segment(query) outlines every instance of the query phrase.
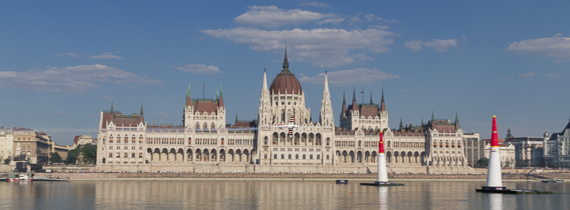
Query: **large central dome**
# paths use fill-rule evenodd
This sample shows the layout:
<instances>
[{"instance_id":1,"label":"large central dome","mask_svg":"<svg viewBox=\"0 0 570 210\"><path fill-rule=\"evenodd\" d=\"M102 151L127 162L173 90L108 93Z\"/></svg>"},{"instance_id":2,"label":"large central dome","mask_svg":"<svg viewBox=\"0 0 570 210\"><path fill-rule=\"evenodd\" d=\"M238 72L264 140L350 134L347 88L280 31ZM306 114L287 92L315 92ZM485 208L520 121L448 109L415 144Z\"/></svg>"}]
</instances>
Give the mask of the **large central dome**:
<instances>
[{"instance_id":1,"label":"large central dome","mask_svg":"<svg viewBox=\"0 0 570 210\"><path fill-rule=\"evenodd\" d=\"M288 68L289 66L287 56L287 51L285 48L285 55L283 65L283 69L275 78L271 84L270 89L270 94L291 94L302 95L302 89L300 84L298 80L294 75Z\"/></svg>"}]
</instances>

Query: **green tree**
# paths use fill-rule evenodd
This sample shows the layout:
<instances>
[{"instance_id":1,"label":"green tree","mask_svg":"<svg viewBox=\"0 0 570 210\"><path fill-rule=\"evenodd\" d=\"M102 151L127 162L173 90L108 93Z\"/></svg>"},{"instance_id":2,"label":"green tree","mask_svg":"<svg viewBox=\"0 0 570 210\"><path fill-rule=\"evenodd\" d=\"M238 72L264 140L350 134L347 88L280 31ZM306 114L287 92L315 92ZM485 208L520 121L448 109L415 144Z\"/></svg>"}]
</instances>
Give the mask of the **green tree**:
<instances>
[{"instance_id":1,"label":"green tree","mask_svg":"<svg viewBox=\"0 0 570 210\"><path fill-rule=\"evenodd\" d=\"M41 163L47 163L48 161L48 157L44 155L38 157L38 162Z\"/></svg>"},{"instance_id":2,"label":"green tree","mask_svg":"<svg viewBox=\"0 0 570 210\"><path fill-rule=\"evenodd\" d=\"M82 157L80 161L86 163L93 164L96 162L97 154L97 146L92 144L86 144L80 147L80 153Z\"/></svg>"},{"instance_id":3,"label":"green tree","mask_svg":"<svg viewBox=\"0 0 570 210\"><path fill-rule=\"evenodd\" d=\"M75 148L75 149L69 151L68 154L68 155L65 161L66 164L75 164L79 156L80 150L79 148Z\"/></svg>"},{"instance_id":4,"label":"green tree","mask_svg":"<svg viewBox=\"0 0 570 210\"><path fill-rule=\"evenodd\" d=\"M58 154L60 153L55 152L51 154L50 162L54 163L58 163L62 162L62 157Z\"/></svg>"},{"instance_id":5,"label":"green tree","mask_svg":"<svg viewBox=\"0 0 570 210\"><path fill-rule=\"evenodd\" d=\"M477 161L477 165L479 168L483 168L488 166L489 159L485 157L482 158Z\"/></svg>"},{"instance_id":6,"label":"green tree","mask_svg":"<svg viewBox=\"0 0 570 210\"><path fill-rule=\"evenodd\" d=\"M12 159L9 155L5 160L4 158L4 164L9 164Z\"/></svg>"}]
</instances>

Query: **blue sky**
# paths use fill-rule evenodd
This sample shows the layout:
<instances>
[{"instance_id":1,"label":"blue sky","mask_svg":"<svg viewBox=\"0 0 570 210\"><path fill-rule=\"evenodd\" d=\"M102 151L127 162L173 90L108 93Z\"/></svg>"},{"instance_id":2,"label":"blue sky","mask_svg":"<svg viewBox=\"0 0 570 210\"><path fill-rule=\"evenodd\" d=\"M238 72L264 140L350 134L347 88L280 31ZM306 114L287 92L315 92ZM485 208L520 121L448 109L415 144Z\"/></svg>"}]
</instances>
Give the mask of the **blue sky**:
<instances>
[{"instance_id":1,"label":"blue sky","mask_svg":"<svg viewBox=\"0 0 570 210\"><path fill-rule=\"evenodd\" d=\"M142 101L144 105L145 120L151 124L180 124L187 85L191 83L193 98L203 97L202 83L205 87L205 98L215 98L217 88L222 84L228 123L233 123L236 113L241 121L256 119L263 73L267 67L268 81L272 80L282 68L283 51L286 41L291 70L300 81L314 120L318 119L324 71L328 72L334 114L337 126L344 90L349 101L354 87L357 91L358 103L362 101L360 90L364 89L364 101L368 102L371 92L375 103L379 103L380 95L383 86L392 129L397 127L401 117L405 124L419 124L423 117L427 122L434 111L436 118L453 119L458 112L463 130L480 132L483 139L490 136L492 115L497 115L500 137L504 137L509 126L515 136L542 136L543 131L558 132L567 124L570 113L570 98L566 96L569 87L570 47L570 1L477 1L469 2L447 1L288 1L209 1L197 3L189 1L1 1L0 7L0 125L7 127L27 127L48 133L60 144L70 144L74 135L87 134L96 135L101 109L109 109L112 102L123 114L138 113Z\"/></svg>"}]
</instances>

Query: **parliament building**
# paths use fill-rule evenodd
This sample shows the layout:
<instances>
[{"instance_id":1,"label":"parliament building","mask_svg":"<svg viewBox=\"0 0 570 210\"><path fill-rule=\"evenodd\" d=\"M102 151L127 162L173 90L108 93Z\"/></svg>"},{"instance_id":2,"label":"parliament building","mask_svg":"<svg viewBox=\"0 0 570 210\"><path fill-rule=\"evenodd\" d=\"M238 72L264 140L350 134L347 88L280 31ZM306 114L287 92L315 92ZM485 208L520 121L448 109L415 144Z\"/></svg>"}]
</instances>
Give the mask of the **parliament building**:
<instances>
[{"instance_id":1,"label":"parliament building","mask_svg":"<svg viewBox=\"0 0 570 210\"><path fill-rule=\"evenodd\" d=\"M401 121L398 129L388 128L389 117L384 98L383 90L380 104L375 104L370 98L370 103L357 104L354 91L351 103L347 104L343 95L339 126L335 125L327 75L325 74L318 122L311 119L311 110L305 106L305 96L317 94L303 91L301 84L289 68L286 49L282 71L268 84L267 75L264 70L258 114L258 119L250 122L236 120L234 124L227 124L227 114L222 90L215 99L194 99L188 87L183 114L183 124L179 126L169 125L149 125L145 120L142 106L139 114L124 115L113 109L101 111L98 135L97 169L103 171L133 171L153 172L162 171L209 173L241 172L262 173L371 173L376 171L378 150L379 132L383 129L388 164L393 172L436 173L466 173L470 168L467 164L462 146L462 132L457 115L454 123L449 120L436 120L433 115L430 121L416 125L403 125ZM290 136L287 125L293 113L295 128Z\"/></svg>"}]
</instances>

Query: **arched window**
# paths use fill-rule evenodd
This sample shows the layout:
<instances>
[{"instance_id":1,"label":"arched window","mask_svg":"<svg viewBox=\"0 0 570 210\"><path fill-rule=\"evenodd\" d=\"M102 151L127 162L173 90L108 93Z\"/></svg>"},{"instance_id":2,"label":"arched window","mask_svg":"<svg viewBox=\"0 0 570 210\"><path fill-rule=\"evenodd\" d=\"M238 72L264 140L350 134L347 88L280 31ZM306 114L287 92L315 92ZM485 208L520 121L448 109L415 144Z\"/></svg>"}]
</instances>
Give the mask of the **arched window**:
<instances>
[{"instance_id":1,"label":"arched window","mask_svg":"<svg viewBox=\"0 0 570 210\"><path fill-rule=\"evenodd\" d=\"M201 130L206 131L208 130L208 126L206 122L204 122L203 127L204 128Z\"/></svg>"},{"instance_id":2,"label":"arched window","mask_svg":"<svg viewBox=\"0 0 570 210\"><path fill-rule=\"evenodd\" d=\"M267 143L268 139L268 137L266 137L268 136L264 137L264 145L267 145L268 141ZM267 159L267 158L266 157L266 159Z\"/></svg>"},{"instance_id":3,"label":"arched window","mask_svg":"<svg viewBox=\"0 0 570 210\"><path fill-rule=\"evenodd\" d=\"M327 138L326 142L326 146L329 146L330 144L330 138Z\"/></svg>"}]
</instances>

